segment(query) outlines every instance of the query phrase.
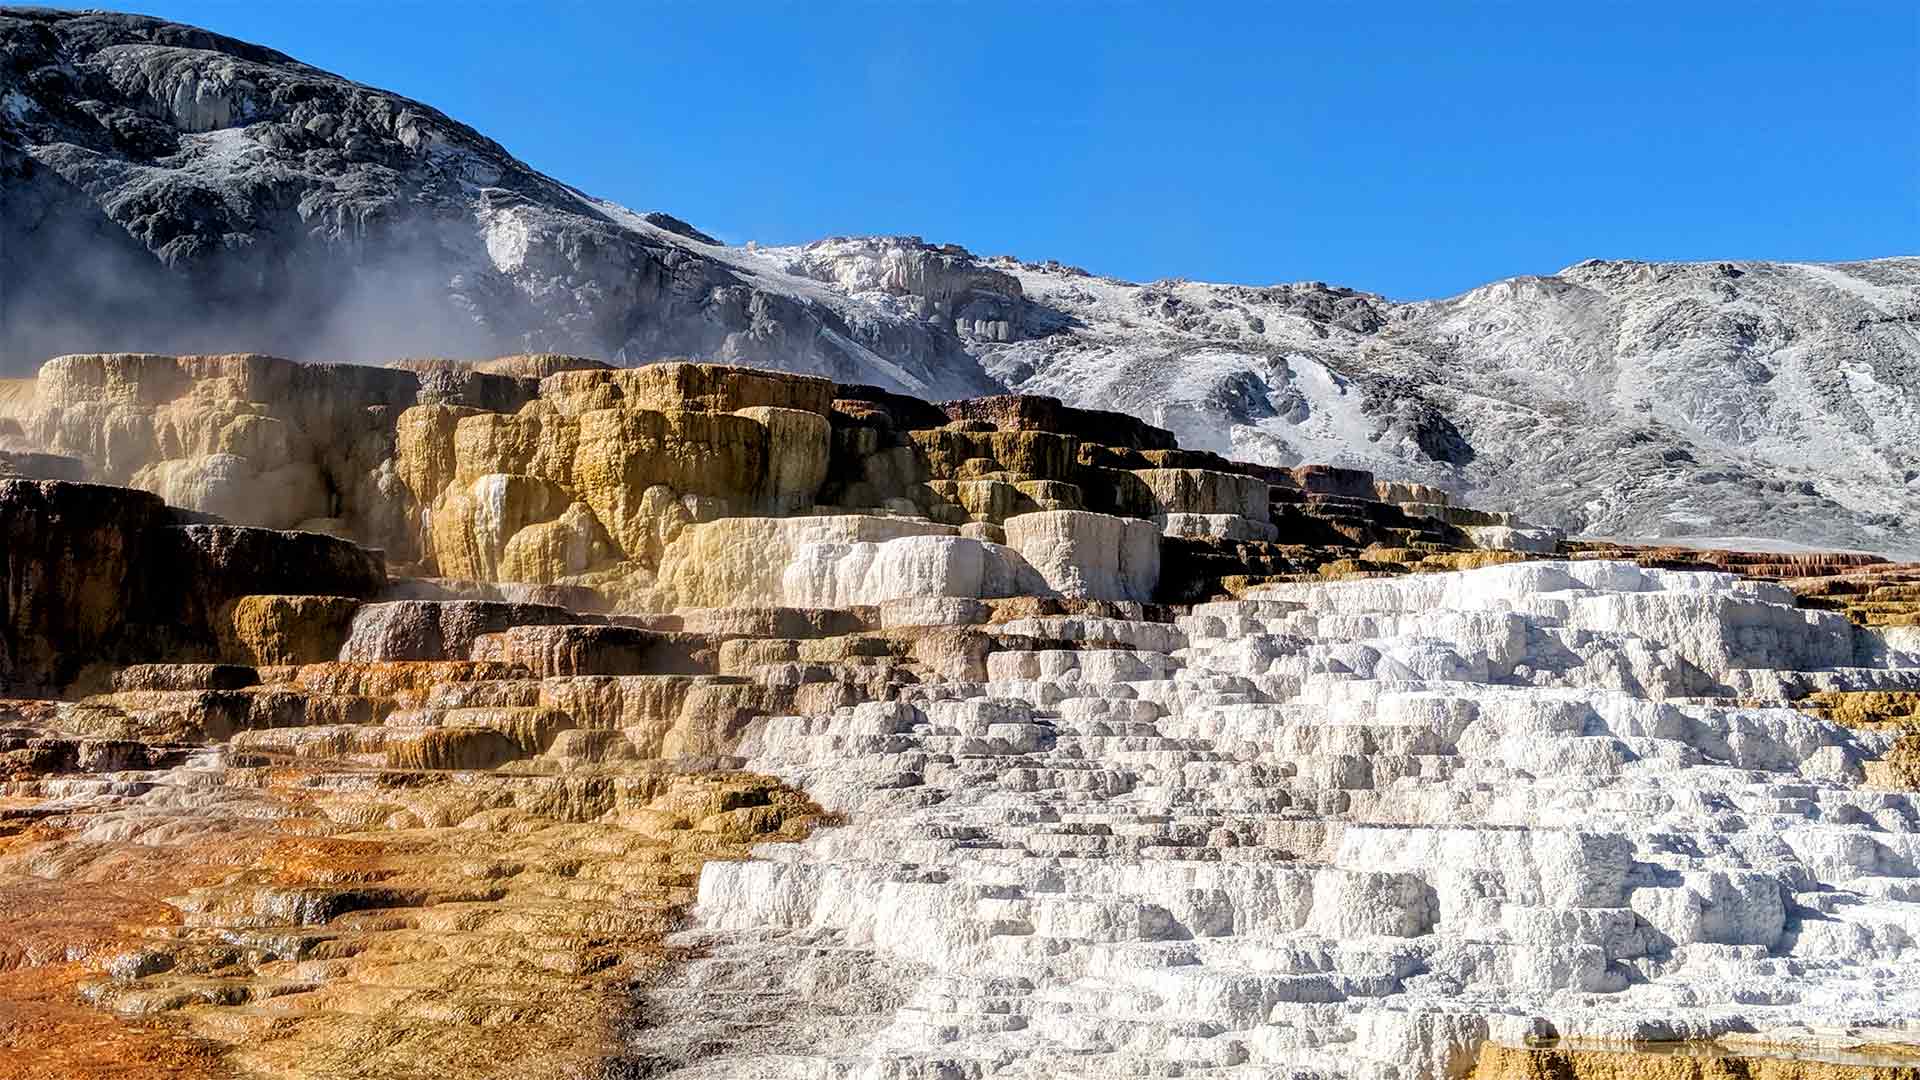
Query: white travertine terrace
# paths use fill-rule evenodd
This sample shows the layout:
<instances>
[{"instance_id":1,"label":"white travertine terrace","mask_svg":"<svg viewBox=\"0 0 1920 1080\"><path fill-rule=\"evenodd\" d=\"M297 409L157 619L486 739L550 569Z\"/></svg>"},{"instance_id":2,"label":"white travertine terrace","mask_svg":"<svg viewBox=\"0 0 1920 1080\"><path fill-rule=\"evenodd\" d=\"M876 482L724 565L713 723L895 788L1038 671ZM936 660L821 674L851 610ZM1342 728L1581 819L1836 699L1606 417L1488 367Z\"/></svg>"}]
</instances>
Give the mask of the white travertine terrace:
<instances>
[{"instance_id":1,"label":"white travertine terrace","mask_svg":"<svg viewBox=\"0 0 1920 1080\"><path fill-rule=\"evenodd\" d=\"M1913 795L1875 787L1875 762L1893 736L1845 729L1784 704L1807 690L1920 686L1920 657L1833 614L1794 609L1784 588L1719 574L1666 572L1598 561L1523 563L1451 574L1267 587L1242 600L1201 604L1174 625L1088 618L1026 619L1003 630L1076 644L1073 650L992 653L986 683L924 683L897 700L762 721L743 746L748 768L792 782L847 821L800 844L763 846L754 861L706 864L688 942L703 956L653 996L655 1008L685 1024L761 993L792 1004L685 1076L908 1077L1169 1075L1402 1078L1464 1076L1483 1045L1554 1036L1613 1041L1751 1036L1804 1045L1815 1029L1912 1027L1920 1002L1920 809Z\"/></svg>"}]
</instances>

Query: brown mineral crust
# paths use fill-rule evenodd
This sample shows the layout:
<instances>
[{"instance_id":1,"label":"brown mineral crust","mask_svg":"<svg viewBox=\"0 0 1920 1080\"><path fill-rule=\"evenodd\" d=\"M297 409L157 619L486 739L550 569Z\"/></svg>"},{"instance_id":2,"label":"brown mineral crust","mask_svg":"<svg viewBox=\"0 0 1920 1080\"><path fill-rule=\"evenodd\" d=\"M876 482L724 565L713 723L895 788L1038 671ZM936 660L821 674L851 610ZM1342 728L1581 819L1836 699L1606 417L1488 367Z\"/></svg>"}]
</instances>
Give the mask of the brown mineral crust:
<instances>
[{"instance_id":1,"label":"brown mineral crust","mask_svg":"<svg viewBox=\"0 0 1920 1080\"><path fill-rule=\"evenodd\" d=\"M685 675L714 673L716 641L704 634L647 630L629 626L575 625L521 625L476 639L472 659L523 666L539 677L590 675Z\"/></svg>"},{"instance_id":2,"label":"brown mineral crust","mask_svg":"<svg viewBox=\"0 0 1920 1080\"><path fill-rule=\"evenodd\" d=\"M636 368L560 371L542 380L542 396L562 402L562 412L573 413L619 406L645 410L687 410L727 413L754 406L788 408L828 415L836 391L831 380L744 367L667 361Z\"/></svg>"},{"instance_id":3,"label":"brown mineral crust","mask_svg":"<svg viewBox=\"0 0 1920 1080\"><path fill-rule=\"evenodd\" d=\"M127 613L128 597L140 574L151 568L145 545L166 519L164 503L152 494L100 485L0 479L0 562L4 563L7 588L0 592L0 690L51 690L76 675L82 662L97 657L116 645Z\"/></svg>"},{"instance_id":4,"label":"brown mineral crust","mask_svg":"<svg viewBox=\"0 0 1920 1080\"><path fill-rule=\"evenodd\" d=\"M1876 1060L1877 1054L1835 1054L1827 1061L1801 1056L1791 1058L1729 1052L1712 1045L1677 1044L1642 1050L1519 1048L1488 1043L1482 1048L1469 1080L1915 1080L1920 1077L1920 1064L1898 1060Z\"/></svg>"},{"instance_id":5,"label":"brown mineral crust","mask_svg":"<svg viewBox=\"0 0 1920 1080\"><path fill-rule=\"evenodd\" d=\"M947 427L933 430L910 432L910 439L933 479L991 479L996 474L1012 474L1022 479L1070 482L1074 478L1077 465L1077 445L1071 437L1047 431L968 431Z\"/></svg>"},{"instance_id":6,"label":"brown mineral crust","mask_svg":"<svg viewBox=\"0 0 1920 1080\"><path fill-rule=\"evenodd\" d=\"M40 824L12 832L9 820L25 808L0 802L0 1080L71 1080L84 1077L224 1077L218 1045L191 1036L177 1018L155 1018L130 1022L88 1006L77 992L85 982L97 978L113 957L137 952L148 932L178 925L181 913L164 901L167 895L218 875L218 863L235 855L208 849L186 859L177 851L124 848L92 863L73 855L69 831ZM46 863L76 875L70 880L48 880Z\"/></svg>"},{"instance_id":7,"label":"brown mineral crust","mask_svg":"<svg viewBox=\"0 0 1920 1080\"><path fill-rule=\"evenodd\" d=\"M1177 445L1173 434L1126 414L1069 407L1056 398L1037 395L1003 395L942 402L940 407L952 421L980 421L999 431L1037 431L1064 434L1086 441L1139 450L1173 450Z\"/></svg>"},{"instance_id":8,"label":"brown mineral crust","mask_svg":"<svg viewBox=\"0 0 1920 1080\"><path fill-rule=\"evenodd\" d=\"M1880 760L1866 764L1867 782L1872 785L1897 790L1920 791L1920 691L1826 691L1810 694L1796 702L1796 708L1856 729L1897 733L1898 737Z\"/></svg>"},{"instance_id":9,"label":"brown mineral crust","mask_svg":"<svg viewBox=\"0 0 1920 1080\"><path fill-rule=\"evenodd\" d=\"M434 689L448 684L479 683L530 677L530 672L516 665L454 661L417 661L364 663L346 662L305 665L280 673L284 682L294 690L307 695L343 695L392 698L402 701L416 700Z\"/></svg>"},{"instance_id":10,"label":"brown mineral crust","mask_svg":"<svg viewBox=\"0 0 1920 1080\"><path fill-rule=\"evenodd\" d=\"M1810 694L1796 702L1796 706L1806 711L1849 727L1867 730L1920 730L1920 691L1894 691L1829 691Z\"/></svg>"},{"instance_id":11,"label":"brown mineral crust","mask_svg":"<svg viewBox=\"0 0 1920 1080\"><path fill-rule=\"evenodd\" d=\"M988 611L984 622L988 624L1003 623L1019 619L1059 616L1078 616L1096 618L1137 619L1159 622L1170 622L1184 610L1168 605L1135 603L1046 596L1019 596L982 601Z\"/></svg>"},{"instance_id":12,"label":"brown mineral crust","mask_svg":"<svg viewBox=\"0 0 1920 1080\"><path fill-rule=\"evenodd\" d=\"M128 1024L83 1004L74 994L74 986L88 974L80 963L64 963L44 967L20 968L0 972L0 1080L76 1080L80 1078L223 1077L232 1074L221 1065L219 1045L183 1034L177 1021ZM69 902L71 897L24 898L0 885L0 904ZM111 907L110 898L90 895L89 904Z\"/></svg>"},{"instance_id":13,"label":"brown mineral crust","mask_svg":"<svg viewBox=\"0 0 1920 1080\"><path fill-rule=\"evenodd\" d=\"M1889 750L1880 763L1881 770L1875 770L1869 767L1869 780L1880 779L1883 786L1899 790L1920 791L1920 731L1909 731Z\"/></svg>"},{"instance_id":14,"label":"brown mineral crust","mask_svg":"<svg viewBox=\"0 0 1920 1080\"><path fill-rule=\"evenodd\" d=\"M1211 451L1110 445L1096 440L1083 442L1080 448L1080 464L1089 468L1132 471L1152 469L1206 470L1257 478L1287 495L1276 496L1276 500L1289 497L1295 501L1305 498L1306 490L1302 477L1317 478L1325 471L1342 478L1338 486L1314 479L1316 493L1370 500L1380 499L1379 488L1371 474L1361 470L1333 469L1322 466L1277 466L1234 460Z\"/></svg>"},{"instance_id":15,"label":"brown mineral crust","mask_svg":"<svg viewBox=\"0 0 1920 1080\"><path fill-rule=\"evenodd\" d=\"M616 1052L630 982L665 961L657 942L690 898L704 859L745 857L750 843L802 837L818 811L800 795L764 777L684 773L626 756L619 772L558 776L439 772L418 762L380 771L344 770L322 758L258 768L232 753L217 773L150 772L151 796L53 806L45 823L0 832L0 915L10 946L0 957L9 999L0 1016L14 1033L0 1059L2 1075L130 1075L174 1069L181 1074L552 1076L593 1068ZM514 759L548 750L572 719L555 709L454 710L427 733L485 732L515 745ZM354 677L353 689L434 693L452 663L268 669L272 678ZM1 821L32 822L50 789L45 772L12 771ZM49 726L41 741L60 742L61 709L26 704L7 715ZM470 675L518 675L517 669L467 663ZM130 1063L125 1074L98 1065L110 1053ZM210 681L201 670L169 677L172 683Z\"/></svg>"},{"instance_id":16,"label":"brown mineral crust","mask_svg":"<svg viewBox=\"0 0 1920 1080\"><path fill-rule=\"evenodd\" d=\"M340 596L267 594L241 596L221 606L213 620L219 658L230 662L259 666L289 665L330 661L338 657L350 631L352 620L362 603L357 598Z\"/></svg>"},{"instance_id":17,"label":"brown mineral crust","mask_svg":"<svg viewBox=\"0 0 1920 1080\"><path fill-rule=\"evenodd\" d=\"M1855 621L1869 627L1897 627L1920 626L1920 564L1880 563L1794 566L1789 574L1780 575L1806 606L1842 612Z\"/></svg>"},{"instance_id":18,"label":"brown mineral crust","mask_svg":"<svg viewBox=\"0 0 1920 1080\"><path fill-rule=\"evenodd\" d=\"M1301 490L1310 494L1342 497L1355 500L1370 501L1376 498L1373 475L1365 471L1322 465L1302 465L1291 470L1295 485Z\"/></svg>"},{"instance_id":19,"label":"brown mineral crust","mask_svg":"<svg viewBox=\"0 0 1920 1080\"><path fill-rule=\"evenodd\" d=\"M328 1062L360 1072L402 1068L413 1074L550 1075L565 1067L585 1067L610 1054L627 982L660 958L658 939L688 900L703 859L743 857L751 841L798 837L811 808L762 780L716 776L665 780L654 798L618 816L620 824L568 821L569 802L548 805L563 818L503 806L466 819L461 830L403 828L388 837L282 841L244 877L193 897L191 922L245 917L262 896L298 896L328 930L299 965L319 984L311 990L270 998L258 1020L234 1010L203 1010L192 1022L206 1030L238 1033L270 1024L266 1039L243 1045L238 1058L249 1066L322 1073ZM291 960L269 960L241 978L274 979Z\"/></svg>"},{"instance_id":20,"label":"brown mineral crust","mask_svg":"<svg viewBox=\"0 0 1920 1080\"><path fill-rule=\"evenodd\" d=\"M867 385L855 384L836 385L833 418L837 426L843 419L848 423L882 424L898 432L939 428L954 418L943 406L914 397Z\"/></svg>"}]
</instances>

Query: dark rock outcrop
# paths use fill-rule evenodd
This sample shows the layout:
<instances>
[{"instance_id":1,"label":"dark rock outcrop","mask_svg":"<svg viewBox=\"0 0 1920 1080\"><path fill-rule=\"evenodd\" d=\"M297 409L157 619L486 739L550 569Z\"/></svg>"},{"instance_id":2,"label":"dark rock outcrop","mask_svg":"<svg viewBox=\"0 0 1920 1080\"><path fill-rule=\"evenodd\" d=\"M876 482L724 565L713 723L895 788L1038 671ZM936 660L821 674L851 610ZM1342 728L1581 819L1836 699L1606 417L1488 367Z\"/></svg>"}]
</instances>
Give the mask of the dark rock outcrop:
<instances>
[{"instance_id":1,"label":"dark rock outcrop","mask_svg":"<svg viewBox=\"0 0 1920 1080\"><path fill-rule=\"evenodd\" d=\"M1000 431L1045 431L1072 435L1085 441L1138 450L1173 450L1178 447L1173 433L1121 413L1074 408L1055 398L1038 395L999 395L943 403L942 407L953 421L980 421Z\"/></svg>"},{"instance_id":2,"label":"dark rock outcrop","mask_svg":"<svg viewBox=\"0 0 1920 1080\"><path fill-rule=\"evenodd\" d=\"M6 588L0 592L0 689L31 692L59 685L118 642L126 620L129 597L142 585L139 576L154 569L146 560L150 541L170 518L159 497L130 489L49 481L0 480L0 564L4 564Z\"/></svg>"},{"instance_id":3,"label":"dark rock outcrop","mask_svg":"<svg viewBox=\"0 0 1920 1080\"><path fill-rule=\"evenodd\" d=\"M0 595L0 691L39 694L66 686L90 664L182 658L211 658L218 654L222 618L233 601L250 594L311 592L352 598L371 596L386 584L382 555L326 535L190 522L152 493L103 485L0 479L0 561L4 562L6 588Z\"/></svg>"},{"instance_id":4,"label":"dark rock outcrop","mask_svg":"<svg viewBox=\"0 0 1920 1080\"><path fill-rule=\"evenodd\" d=\"M218 524L187 524L163 529L152 539L160 564L173 570L149 583L144 608L158 621L175 618L198 634L214 625L215 614L230 601L244 595L304 593L362 598L374 596L387 582L383 555L330 535Z\"/></svg>"}]
</instances>

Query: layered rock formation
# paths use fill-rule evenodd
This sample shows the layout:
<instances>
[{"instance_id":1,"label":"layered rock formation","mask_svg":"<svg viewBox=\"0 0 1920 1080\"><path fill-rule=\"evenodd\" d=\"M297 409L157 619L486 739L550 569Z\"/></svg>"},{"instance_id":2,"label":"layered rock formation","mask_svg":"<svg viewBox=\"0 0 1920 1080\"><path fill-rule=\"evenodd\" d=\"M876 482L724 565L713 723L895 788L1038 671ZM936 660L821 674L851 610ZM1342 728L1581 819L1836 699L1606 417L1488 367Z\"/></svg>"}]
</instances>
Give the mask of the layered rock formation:
<instances>
[{"instance_id":1,"label":"layered rock formation","mask_svg":"<svg viewBox=\"0 0 1920 1080\"><path fill-rule=\"evenodd\" d=\"M1275 469L1177 449L1171 434L1127 417L1068 408L1049 398L967 398L936 407L874 388L746 369L671 362L623 370L561 357L515 357L468 370L305 365L256 354L176 357L96 353L52 359L16 408L22 452L68 473L152 491L173 505L250 526L319 530L381 549L402 571L484 585L541 586L581 607L646 611L742 602L828 607L931 594L982 599L1040 592L1136 602L1205 592L1218 577L1310 573L1334 546L1395 563L1445 548L1552 549L1552 532L1515 526L1510 516L1455 507L1445 492L1322 467ZM1162 561L1160 534L1179 537Z\"/></svg>"},{"instance_id":2,"label":"layered rock formation","mask_svg":"<svg viewBox=\"0 0 1920 1080\"><path fill-rule=\"evenodd\" d=\"M937 403L808 376L682 362L623 369L547 354L472 365L304 366L266 356L91 354L55 359L9 404L14 456L107 483L0 478L0 924L0 1076L100 1075L113 1064L199 1076L851 1075L1188 1075L1400 1078L1621 1075L1626 1050L1679 1043L1674 1060L1829 1062L1913 1075L1920 987L1908 973L1920 930L1920 663L1914 569L1862 556L1772 556L1579 544L1425 485L1324 466L1268 467L1183 448L1165 429L1044 399L994 396Z\"/></svg>"}]
</instances>

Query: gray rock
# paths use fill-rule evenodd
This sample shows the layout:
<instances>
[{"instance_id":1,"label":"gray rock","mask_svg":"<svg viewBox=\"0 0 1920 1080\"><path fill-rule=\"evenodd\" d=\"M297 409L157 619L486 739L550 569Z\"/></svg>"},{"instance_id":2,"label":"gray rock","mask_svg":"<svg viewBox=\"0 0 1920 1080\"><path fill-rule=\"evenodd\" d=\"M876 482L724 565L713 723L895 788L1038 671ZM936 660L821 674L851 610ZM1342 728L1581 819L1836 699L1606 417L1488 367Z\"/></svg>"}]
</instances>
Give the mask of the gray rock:
<instances>
[{"instance_id":1,"label":"gray rock","mask_svg":"<svg viewBox=\"0 0 1920 1080\"><path fill-rule=\"evenodd\" d=\"M542 605L484 601L444 601L406 600L363 605L355 615L339 658L345 662L363 662L466 660L479 636L505 631L515 626L564 624L577 621L578 617L561 608Z\"/></svg>"},{"instance_id":2,"label":"gray rock","mask_svg":"<svg viewBox=\"0 0 1920 1080\"><path fill-rule=\"evenodd\" d=\"M69 456L25 451L0 450L0 477L34 480L56 480L83 484L88 478L86 465L83 461Z\"/></svg>"}]
</instances>

